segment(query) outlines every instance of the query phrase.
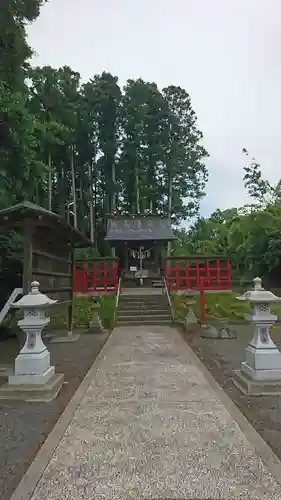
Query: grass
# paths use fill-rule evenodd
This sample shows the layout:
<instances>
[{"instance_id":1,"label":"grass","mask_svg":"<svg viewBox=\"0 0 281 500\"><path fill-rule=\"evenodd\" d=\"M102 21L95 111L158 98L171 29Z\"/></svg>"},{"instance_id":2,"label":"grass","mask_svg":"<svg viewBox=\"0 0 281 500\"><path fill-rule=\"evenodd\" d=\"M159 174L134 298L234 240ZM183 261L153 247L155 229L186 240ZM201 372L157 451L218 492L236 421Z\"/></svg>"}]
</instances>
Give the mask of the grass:
<instances>
[{"instance_id":1,"label":"grass","mask_svg":"<svg viewBox=\"0 0 281 500\"><path fill-rule=\"evenodd\" d=\"M94 303L93 296L74 296L73 311L73 328L76 329L88 328L92 318L94 310ZM103 327L110 330L114 327L114 323L115 303L116 299L115 294L105 294L101 296L99 314ZM51 325L52 329L60 329L67 326L67 307L65 311L61 310L60 314L54 316L50 315L51 319Z\"/></svg>"},{"instance_id":2,"label":"grass","mask_svg":"<svg viewBox=\"0 0 281 500\"><path fill-rule=\"evenodd\" d=\"M100 311L100 318L104 327L105 328L110 330L114 328L115 312L116 298L116 294L105 294L101 296Z\"/></svg>"},{"instance_id":3,"label":"grass","mask_svg":"<svg viewBox=\"0 0 281 500\"><path fill-rule=\"evenodd\" d=\"M206 293L205 296L205 312L206 318L212 318L221 319L223 318L235 321L241 321L245 320L245 314L250 313L250 306L248 302L239 301L236 298L239 293L232 291L234 292ZM184 296L174 294L172 297L172 304L176 319L182 320L186 315L187 309ZM196 302L193 309L197 317L201 319L201 310L200 295L196 295L194 298ZM271 309L274 315L275 314L281 319L281 304L274 304Z\"/></svg>"},{"instance_id":4,"label":"grass","mask_svg":"<svg viewBox=\"0 0 281 500\"><path fill-rule=\"evenodd\" d=\"M93 315L94 307L94 301L92 296L74 296L73 309L73 329L88 329ZM101 295L99 314L103 327L109 330L113 329L114 325L114 319L116 296L115 294ZM62 306L58 305L49 308L47 314L51 320L49 324L44 331L51 330L67 330L68 306ZM13 316L11 322L9 323L8 318L0 327L0 337L9 336L11 332L17 331L20 335L20 330L16 323L22 316L22 311L16 311Z\"/></svg>"}]
</instances>

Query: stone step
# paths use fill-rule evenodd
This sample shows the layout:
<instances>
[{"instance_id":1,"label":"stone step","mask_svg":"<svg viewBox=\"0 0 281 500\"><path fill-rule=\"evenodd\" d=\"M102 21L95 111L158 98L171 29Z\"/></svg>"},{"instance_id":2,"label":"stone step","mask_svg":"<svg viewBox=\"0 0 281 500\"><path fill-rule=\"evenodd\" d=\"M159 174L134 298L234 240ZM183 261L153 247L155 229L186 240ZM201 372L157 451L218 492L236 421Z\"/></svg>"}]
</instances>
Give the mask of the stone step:
<instances>
[{"instance_id":1,"label":"stone step","mask_svg":"<svg viewBox=\"0 0 281 500\"><path fill-rule=\"evenodd\" d=\"M166 320L170 320L171 316L170 314L164 313L165 314L153 315L148 314L146 315L139 315L141 314L128 316L126 315L117 315L117 322L122 321L126 321L128 320L138 322L138 321L142 322L143 320L147 321L148 320L159 320L157 321Z\"/></svg>"},{"instance_id":2,"label":"stone step","mask_svg":"<svg viewBox=\"0 0 281 500\"><path fill-rule=\"evenodd\" d=\"M137 298L133 300L129 300L121 298L119 300L119 304L165 304L169 302L165 296L163 299L156 298L148 300L140 298Z\"/></svg>"},{"instance_id":3,"label":"stone step","mask_svg":"<svg viewBox=\"0 0 281 500\"><path fill-rule=\"evenodd\" d=\"M168 319L162 319L160 320L154 317L153 319L149 319L135 320L118 320L117 322L117 326L133 326L152 325L159 325L157 326L164 325L172 325L172 318Z\"/></svg>"},{"instance_id":4,"label":"stone step","mask_svg":"<svg viewBox=\"0 0 281 500\"><path fill-rule=\"evenodd\" d=\"M171 308L167 306L168 307L154 308L136 308L132 309L122 308L118 308L117 313L117 314L132 315L139 315L148 314L152 316L154 314L167 314L167 313L171 314Z\"/></svg>"},{"instance_id":5,"label":"stone step","mask_svg":"<svg viewBox=\"0 0 281 500\"><path fill-rule=\"evenodd\" d=\"M119 302L118 307L119 308L131 309L144 308L156 309L160 308L164 308L169 307L169 303L167 302L157 302L149 303L141 302L127 303Z\"/></svg>"},{"instance_id":6,"label":"stone step","mask_svg":"<svg viewBox=\"0 0 281 500\"><path fill-rule=\"evenodd\" d=\"M167 299L167 298L166 294L162 293L152 294L125 294L121 293L120 295L120 299L129 300L135 300L139 299L152 300L154 299L159 300L162 298L163 299Z\"/></svg>"}]
</instances>

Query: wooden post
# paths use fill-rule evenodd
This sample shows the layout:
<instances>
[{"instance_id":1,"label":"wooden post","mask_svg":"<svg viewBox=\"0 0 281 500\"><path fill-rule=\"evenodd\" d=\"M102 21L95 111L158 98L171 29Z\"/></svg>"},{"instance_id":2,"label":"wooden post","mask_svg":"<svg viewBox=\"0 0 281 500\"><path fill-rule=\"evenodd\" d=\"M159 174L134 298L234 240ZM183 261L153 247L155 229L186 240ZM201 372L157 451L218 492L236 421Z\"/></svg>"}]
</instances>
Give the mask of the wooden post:
<instances>
[{"instance_id":1,"label":"wooden post","mask_svg":"<svg viewBox=\"0 0 281 500\"><path fill-rule=\"evenodd\" d=\"M23 270L23 293L28 294L30 290L30 285L32 281L33 271L33 248L32 241L33 243L34 226L33 221L28 219L24 219L23 224L23 247L24 251Z\"/></svg>"}]
</instances>

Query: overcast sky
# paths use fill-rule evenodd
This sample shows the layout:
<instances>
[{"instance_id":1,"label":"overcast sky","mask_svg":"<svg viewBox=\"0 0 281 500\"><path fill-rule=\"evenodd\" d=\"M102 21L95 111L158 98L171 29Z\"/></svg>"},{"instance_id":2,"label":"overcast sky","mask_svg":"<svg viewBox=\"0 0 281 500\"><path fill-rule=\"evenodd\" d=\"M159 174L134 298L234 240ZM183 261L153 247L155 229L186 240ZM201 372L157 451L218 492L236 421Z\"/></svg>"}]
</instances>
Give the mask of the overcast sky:
<instances>
[{"instance_id":1,"label":"overcast sky","mask_svg":"<svg viewBox=\"0 0 281 500\"><path fill-rule=\"evenodd\" d=\"M248 201L242 180L242 169L245 160L241 153L243 146L261 163L264 175L272 182L280 178L280 159L278 143L281 139L281 0L49 0L48 4L42 8L40 18L28 29L30 45L36 50L35 64L57 66L67 65L79 72L84 80L104 70L118 76L122 86L128 78L142 78L148 81L155 81L160 88L171 84L182 86L190 93L193 107L197 113L199 126L204 135L204 144L210 154L208 165L210 175L206 197L202 203L201 214L206 216L216 209L240 205Z\"/></svg>"}]
</instances>

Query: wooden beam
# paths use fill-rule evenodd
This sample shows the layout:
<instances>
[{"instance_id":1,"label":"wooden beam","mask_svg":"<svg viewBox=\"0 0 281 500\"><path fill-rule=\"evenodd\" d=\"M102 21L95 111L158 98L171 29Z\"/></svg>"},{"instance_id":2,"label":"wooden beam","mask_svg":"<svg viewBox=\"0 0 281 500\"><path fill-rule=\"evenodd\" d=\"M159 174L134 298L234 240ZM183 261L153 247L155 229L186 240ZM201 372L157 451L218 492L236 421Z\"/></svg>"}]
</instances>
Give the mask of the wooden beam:
<instances>
[{"instance_id":1,"label":"wooden beam","mask_svg":"<svg viewBox=\"0 0 281 500\"><path fill-rule=\"evenodd\" d=\"M32 252L33 239L34 229L33 221L29 219L24 219L23 224L23 248L24 252L23 271L23 283L22 285L23 289L23 293L25 294L29 293L30 289L30 285L32 281L32 269L33 265Z\"/></svg>"},{"instance_id":2,"label":"wooden beam","mask_svg":"<svg viewBox=\"0 0 281 500\"><path fill-rule=\"evenodd\" d=\"M36 255L40 257L44 257L51 260L57 260L57 261L66 263L70 264L73 263L69 259L57 256L57 255L47 252L35 249L33 249L33 255Z\"/></svg>"},{"instance_id":3,"label":"wooden beam","mask_svg":"<svg viewBox=\"0 0 281 500\"><path fill-rule=\"evenodd\" d=\"M70 287L65 287L63 288L42 288L41 292L46 294L51 293L59 293L72 292L72 288Z\"/></svg>"},{"instance_id":4,"label":"wooden beam","mask_svg":"<svg viewBox=\"0 0 281 500\"><path fill-rule=\"evenodd\" d=\"M68 273L62 273L53 271L38 269L33 269L33 275L43 276L62 277L68 278L72 278L72 274Z\"/></svg>"}]
</instances>

